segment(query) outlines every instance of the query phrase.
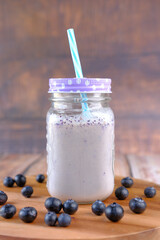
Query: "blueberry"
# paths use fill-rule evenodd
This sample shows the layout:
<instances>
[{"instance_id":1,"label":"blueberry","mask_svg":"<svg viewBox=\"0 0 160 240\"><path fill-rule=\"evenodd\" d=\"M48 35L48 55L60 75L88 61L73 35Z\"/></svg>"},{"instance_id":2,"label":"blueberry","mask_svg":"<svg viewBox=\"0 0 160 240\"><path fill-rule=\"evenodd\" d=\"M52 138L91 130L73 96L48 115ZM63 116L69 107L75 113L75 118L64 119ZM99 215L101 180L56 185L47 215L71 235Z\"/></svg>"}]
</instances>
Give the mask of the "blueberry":
<instances>
[{"instance_id":1,"label":"blueberry","mask_svg":"<svg viewBox=\"0 0 160 240\"><path fill-rule=\"evenodd\" d=\"M65 201L63 205L63 209L65 213L72 215L73 214L78 210L78 206L77 202L71 199L70 199L66 201Z\"/></svg>"},{"instance_id":2,"label":"blueberry","mask_svg":"<svg viewBox=\"0 0 160 240\"><path fill-rule=\"evenodd\" d=\"M33 188L30 186L26 186L22 188L24 189L21 190L22 195L27 198L30 198L33 193Z\"/></svg>"},{"instance_id":3,"label":"blueberry","mask_svg":"<svg viewBox=\"0 0 160 240\"><path fill-rule=\"evenodd\" d=\"M49 226L55 226L58 218L57 217L56 213L54 212L48 212L45 216L45 223Z\"/></svg>"},{"instance_id":4,"label":"blueberry","mask_svg":"<svg viewBox=\"0 0 160 240\"><path fill-rule=\"evenodd\" d=\"M129 205L130 208L133 212L138 214L143 213L146 208L146 206L147 206L145 201L141 198L134 198L130 200Z\"/></svg>"},{"instance_id":5,"label":"blueberry","mask_svg":"<svg viewBox=\"0 0 160 240\"><path fill-rule=\"evenodd\" d=\"M9 177L5 177L3 182L4 186L9 187L13 187L14 183L14 179L12 179L12 178L8 176Z\"/></svg>"},{"instance_id":6,"label":"blueberry","mask_svg":"<svg viewBox=\"0 0 160 240\"><path fill-rule=\"evenodd\" d=\"M113 222L117 222L118 221L123 217L124 213L124 211L122 207L118 204L114 202L114 203L111 204L106 207L105 212L106 217Z\"/></svg>"},{"instance_id":7,"label":"blueberry","mask_svg":"<svg viewBox=\"0 0 160 240\"><path fill-rule=\"evenodd\" d=\"M19 212L19 218L23 221L27 223L30 223L34 221L37 216L37 210L33 207L26 207L22 208Z\"/></svg>"},{"instance_id":8,"label":"blueberry","mask_svg":"<svg viewBox=\"0 0 160 240\"><path fill-rule=\"evenodd\" d=\"M58 220L59 226L64 227L65 227L69 226L71 222L71 218L69 214L63 213L59 215Z\"/></svg>"},{"instance_id":9,"label":"blueberry","mask_svg":"<svg viewBox=\"0 0 160 240\"><path fill-rule=\"evenodd\" d=\"M17 186L22 187L25 185L26 181L26 177L24 175L20 174L19 174L15 176L15 181L17 185Z\"/></svg>"},{"instance_id":10,"label":"blueberry","mask_svg":"<svg viewBox=\"0 0 160 240\"><path fill-rule=\"evenodd\" d=\"M36 181L40 183L41 183L45 180L45 176L42 174L40 174L36 176Z\"/></svg>"},{"instance_id":11,"label":"blueberry","mask_svg":"<svg viewBox=\"0 0 160 240\"><path fill-rule=\"evenodd\" d=\"M129 188L133 185L133 179L129 178L131 177L125 177L127 178L123 178L121 181L121 183L124 187Z\"/></svg>"},{"instance_id":12,"label":"blueberry","mask_svg":"<svg viewBox=\"0 0 160 240\"><path fill-rule=\"evenodd\" d=\"M45 204L46 209L49 211L56 212L54 213L59 213L62 208L62 204L61 200L58 199L53 197L48 197L50 198L46 199Z\"/></svg>"},{"instance_id":13,"label":"blueberry","mask_svg":"<svg viewBox=\"0 0 160 240\"><path fill-rule=\"evenodd\" d=\"M129 194L128 190L123 186L120 187L115 190L115 194L116 196L119 200L123 200L127 198Z\"/></svg>"},{"instance_id":14,"label":"blueberry","mask_svg":"<svg viewBox=\"0 0 160 240\"><path fill-rule=\"evenodd\" d=\"M1 205L5 204L8 199L8 196L6 195L7 194L2 191L0 191L0 205Z\"/></svg>"},{"instance_id":15,"label":"blueberry","mask_svg":"<svg viewBox=\"0 0 160 240\"><path fill-rule=\"evenodd\" d=\"M0 208L0 216L2 216L2 217L7 219L11 218L15 215L16 211L16 207L15 206L10 204L7 204L5 205Z\"/></svg>"},{"instance_id":16,"label":"blueberry","mask_svg":"<svg viewBox=\"0 0 160 240\"><path fill-rule=\"evenodd\" d=\"M106 206L105 205L102 201L98 200L93 203L91 209L92 207L92 212L97 215L99 216L103 214L105 210Z\"/></svg>"},{"instance_id":17,"label":"blueberry","mask_svg":"<svg viewBox=\"0 0 160 240\"><path fill-rule=\"evenodd\" d=\"M147 187L146 189L145 187L144 193L147 198L151 198L155 196L156 194L156 189L153 187Z\"/></svg>"}]
</instances>

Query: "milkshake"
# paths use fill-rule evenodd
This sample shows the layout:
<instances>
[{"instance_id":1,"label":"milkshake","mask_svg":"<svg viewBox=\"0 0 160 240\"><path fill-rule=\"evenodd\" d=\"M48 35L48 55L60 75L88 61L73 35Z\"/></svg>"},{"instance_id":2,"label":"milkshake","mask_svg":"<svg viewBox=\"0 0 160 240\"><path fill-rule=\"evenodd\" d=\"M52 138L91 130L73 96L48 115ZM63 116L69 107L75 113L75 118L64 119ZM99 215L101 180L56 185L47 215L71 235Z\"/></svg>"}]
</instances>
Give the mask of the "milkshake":
<instances>
[{"instance_id":1,"label":"milkshake","mask_svg":"<svg viewBox=\"0 0 160 240\"><path fill-rule=\"evenodd\" d=\"M50 79L50 89L52 105L47 114L47 157L48 169L47 174L48 178L47 183L47 187L50 195L58 198L64 201L68 199L73 199L80 203L88 203L93 202L98 199L103 200L107 198L112 193L114 186L114 174L113 170L114 160L114 116L109 104L110 99L109 94L111 91L110 86L111 82L110 79L81 79L82 84L80 86L80 79L54 79ZM83 111L82 106L82 100L79 93L76 92L83 91L88 91L86 102L87 102L89 111ZM86 86L85 81L88 81Z\"/></svg>"}]
</instances>

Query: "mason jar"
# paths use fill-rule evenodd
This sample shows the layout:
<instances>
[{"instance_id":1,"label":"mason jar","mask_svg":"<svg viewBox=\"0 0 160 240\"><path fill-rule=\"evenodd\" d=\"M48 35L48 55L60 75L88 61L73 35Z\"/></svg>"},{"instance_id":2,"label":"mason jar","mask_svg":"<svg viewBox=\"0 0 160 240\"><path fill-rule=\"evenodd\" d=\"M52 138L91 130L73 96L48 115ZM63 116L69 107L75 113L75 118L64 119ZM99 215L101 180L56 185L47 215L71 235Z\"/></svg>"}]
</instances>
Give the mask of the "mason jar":
<instances>
[{"instance_id":1,"label":"mason jar","mask_svg":"<svg viewBox=\"0 0 160 240\"><path fill-rule=\"evenodd\" d=\"M112 192L114 187L114 115L112 110L109 105L111 90L111 79L89 78L75 78L53 79L49 79L49 90L51 106L47 114L47 162L48 166L47 175L47 187L50 195L60 199L64 201L71 198L79 203L91 203L98 199L103 200L107 198Z\"/></svg>"}]
</instances>

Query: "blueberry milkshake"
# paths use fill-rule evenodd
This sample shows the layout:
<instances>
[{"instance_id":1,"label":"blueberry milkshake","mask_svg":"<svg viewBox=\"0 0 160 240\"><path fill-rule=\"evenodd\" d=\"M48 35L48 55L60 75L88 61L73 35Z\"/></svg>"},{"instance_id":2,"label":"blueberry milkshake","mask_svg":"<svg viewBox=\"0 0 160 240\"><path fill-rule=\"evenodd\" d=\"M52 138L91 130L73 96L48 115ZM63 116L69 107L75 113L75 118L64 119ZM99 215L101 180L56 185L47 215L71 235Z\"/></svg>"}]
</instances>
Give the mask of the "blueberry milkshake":
<instances>
[{"instance_id":1,"label":"blueberry milkshake","mask_svg":"<svg viewBox=\"0 0 160 240\"><path fill-rule=\"evenodd\" d=\"M51 107L47 114L47 159L48 167L47 176L48 174L47 187L50 195L60 199L64 201L68 199L73 199L79 203L88 203L93 202L98 199L103 200L107 198L112 192L114 187L114 174L113 170L114 160L114 117L113 112L109 106L109 93L111 93L111 79L79 79L73 78L71 79L50 79L49 85L50 85L49 93L51 93ZM85 99L85 103L87 103L88 111L83 111L83 102L79 92L87 92L87 99Z\"/></svg>"}]
</instances>

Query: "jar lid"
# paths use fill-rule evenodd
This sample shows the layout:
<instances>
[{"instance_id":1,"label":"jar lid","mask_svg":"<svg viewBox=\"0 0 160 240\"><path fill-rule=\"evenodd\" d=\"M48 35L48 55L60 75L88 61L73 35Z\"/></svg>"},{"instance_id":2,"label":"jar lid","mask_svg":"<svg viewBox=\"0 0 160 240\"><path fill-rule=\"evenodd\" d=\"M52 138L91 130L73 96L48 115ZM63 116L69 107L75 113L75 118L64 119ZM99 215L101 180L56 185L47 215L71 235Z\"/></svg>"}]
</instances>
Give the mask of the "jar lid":
<instances>
[{"instance_id":1,"label":"jar lid","mask_svg":"<svg viewBox=\"0 0 160 240\"><path fill-rule=\"evenodd\" d=\"M48 93L53 93L57 92L66 93L70 92L71 93L78 93L82 92L93 93L97 92L102 93L112 93L111 90L111 79L107 78L50 78L49 81L49 89Z\"/></svg>"}]
</instances>

